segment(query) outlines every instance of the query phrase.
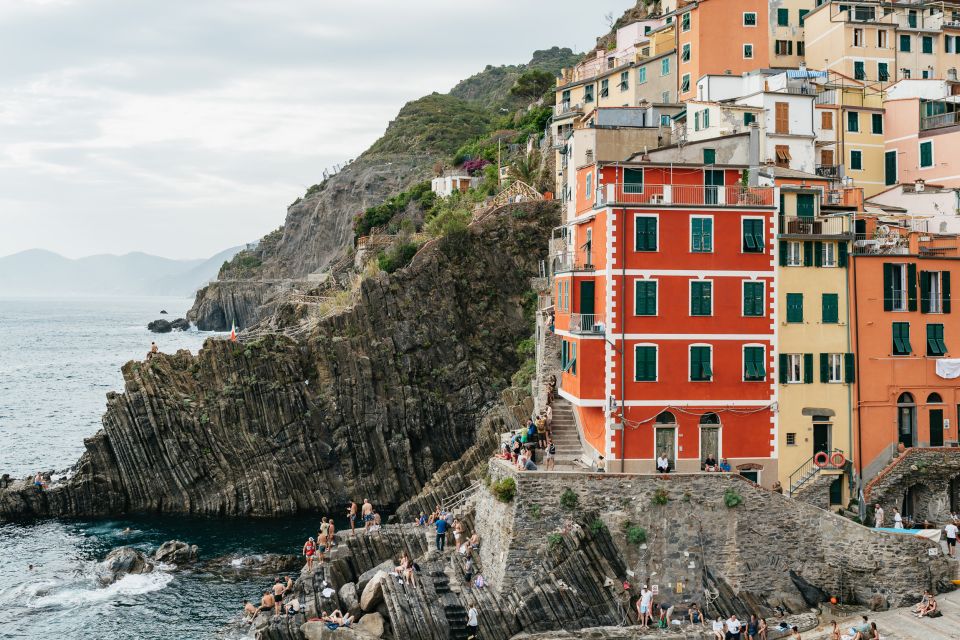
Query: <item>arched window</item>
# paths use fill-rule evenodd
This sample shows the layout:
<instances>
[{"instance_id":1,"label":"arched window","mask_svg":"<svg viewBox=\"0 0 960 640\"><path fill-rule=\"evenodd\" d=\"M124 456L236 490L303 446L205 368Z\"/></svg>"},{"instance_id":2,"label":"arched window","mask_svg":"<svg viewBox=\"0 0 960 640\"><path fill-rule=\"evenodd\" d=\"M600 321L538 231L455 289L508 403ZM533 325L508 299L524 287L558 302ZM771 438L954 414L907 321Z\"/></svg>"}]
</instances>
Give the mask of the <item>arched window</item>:
<instances>
[{"instance_id":1,"label":"arched window","mask_svg":"<svg viewBox=\"0 0 960 640\"><path fill-rule=\"evenodd\" d=\"M668 411L664 411L659 414L656 418L656 424L666 424L673 425L677 422L675 417L672 413Z\"/></svg>"},{"instance_id":2,"label":"arched window","mask_svg":"<svg viewBox=\"0 0 960 640\"><path fill-rule=\"evenodd\" d=\"M939 404L943 402L942 398L939 394L934 392L928 395L927 402L929 404Z\"/></svg>"},{"instance_id":3,"label":"arched window","mask_svg":"<svg viewBox=\"0 0 960 640\"><path fill-rule=\"evenodd\" d=\"M914 405L914 399L912 395L908 392L903 392L899 397L897 401L897 405Z\"/></svg>"},{"instance_id":4,"label":"arched window","mask_svg":"<svg viewBox=\"0 0 960 640\"><path fill-rule=\"evenodd\" d=\"M700 418L699 425L720 425L720 419L718 415L714 413L704 413Z\"/></svg>"}]
</instances>

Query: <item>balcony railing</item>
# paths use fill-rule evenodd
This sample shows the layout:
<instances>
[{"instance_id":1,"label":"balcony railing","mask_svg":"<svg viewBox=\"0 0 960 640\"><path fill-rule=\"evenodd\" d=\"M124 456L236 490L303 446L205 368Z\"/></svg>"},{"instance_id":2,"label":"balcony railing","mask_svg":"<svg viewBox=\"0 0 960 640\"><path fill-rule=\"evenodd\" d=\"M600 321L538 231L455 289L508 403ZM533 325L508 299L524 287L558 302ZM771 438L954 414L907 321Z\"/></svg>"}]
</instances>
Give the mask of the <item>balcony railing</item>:
<instances>
[{"instance_id":1,"label":"balcony railing","mask_svg":"<svg viewBox=\"0 0 960 640\"><path fill-rule=\"evenodd\" d=\"M600 207L611 205L694 206L725 206L768 207L774 204L774 189L770 187L745 187L739 184L722 186L634 184L604 184L598 191L595 206Z\"/></svg>"},{"instance_id":2,"label":"balcony railing","mask_svg":"<svg viewBox=\"0 0 960 640\"><path fill-rule=\"evenodd\" d=\"M894 235L883 236L879 235L855 234L853 253L856 255L907 255L909 252L909 247L905 237Z\"/></svg>"},{"instance_id":3,"label":"balcony railing","mask_svg":"<svg viewBox=\"0 0 960 640\"><path fill-rule=\"evenodd\" d=\"M829 104L838 104L838 93L836 89L828 89L817 94L815 98L814 103L818 105Z\"/></svg>"},{"instance_id":4,"label":"balcony railing","mask_svg":"<svg viewBox=\"0 0 960 640\"><path fill-rule=\"evenodd\" d=\"M960 111L946 113L921 117L921 130L926 130L936 128L946 127L960 124Z\"/></svg>"},{"instance_id":5,"label":"balcony railing","mask_svg":"<svg viewBox=\"0 0 960 640\"><path fill-rule=\"evenodd\" d=\"M570 318L569 329L571 333L582 334L603 334L605 326L604 323L604 318L602 314L591 314L571 313Z\"/></svg>"},{"instance_id":6,"label":"balcony railing","mask_svg":"<svg viewBox=\"0 0 960 640\"><path fill-rule=\"evenodd\" d=\"M561 117L568 114L583 113L583 103L576 103L565 102L554 106L554 117Z\"/></svg>"},{"instance_id":7,"label":"balcony railing","mask_svg":"<svg viewBox=\"0 0 960 640\"><path fill-rule=\"evenodd\" d=\"M575 256L571 254L558 254L552 257L552 267L554 273L583 271L588 272L595 271L595 267L590 260L585 260L583 256Z\"/></svg>"},{"instance_id":8,"label":"balcony railing","mask_svg":"<svg viewBox=\"0 0 960 640\"><path fill-rule=\"evenodd\" d=\"M840 165L817 165L815 171L818 176L827 178L838 179L840 176Z\"/></svg>"},{"instance_id":9,"label":"balcony railing","mask_svg":"<svg viewBox=\"0 0 960 640\"><path fill-rule=\"evenodd\" d=\"M789 217L781 220L779 226L779 233L787 235L822 236L841 236L849 233L849 223L846 216L836 216L832 217L816 217L812 218L800 217Z\"/></svg>"}]
</instances>

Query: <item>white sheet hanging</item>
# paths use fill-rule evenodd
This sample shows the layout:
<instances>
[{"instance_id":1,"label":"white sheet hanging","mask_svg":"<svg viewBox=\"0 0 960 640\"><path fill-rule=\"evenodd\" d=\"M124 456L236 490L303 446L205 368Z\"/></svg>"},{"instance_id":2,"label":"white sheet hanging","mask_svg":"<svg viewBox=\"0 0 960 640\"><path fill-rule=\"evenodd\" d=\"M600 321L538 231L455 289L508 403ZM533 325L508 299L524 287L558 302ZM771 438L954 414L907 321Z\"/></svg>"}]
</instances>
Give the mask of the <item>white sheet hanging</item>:
<instances>
[{"instance_id":1,"label":"white sheet hanging","mask_svg":"<svg viewBox=\"0 0 960 640\"><path fill-rule=\"evenodd\" d=\"M941 358L936 360L936 374L940 377L946 379L954 379L960 377L960 359L945 359Z\"/></svg>"}]
</instances>

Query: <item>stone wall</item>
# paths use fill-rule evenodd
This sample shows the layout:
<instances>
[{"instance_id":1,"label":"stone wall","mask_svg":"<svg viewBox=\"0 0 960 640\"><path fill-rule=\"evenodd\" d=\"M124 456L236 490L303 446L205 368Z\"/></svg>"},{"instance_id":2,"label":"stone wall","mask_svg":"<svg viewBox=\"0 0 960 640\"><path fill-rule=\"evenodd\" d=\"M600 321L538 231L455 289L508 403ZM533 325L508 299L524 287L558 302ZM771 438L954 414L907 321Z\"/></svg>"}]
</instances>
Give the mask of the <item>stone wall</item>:
<instances>
[{"instance_id":1,"label":"stone wall","mask_svg":"<svg viewBox=\"0 0 960 640\"><path fill-rule=\"evenodd\" d=\"M951 506L950 493L951 481L960 479L960 449L952 447L926 448L909 448L868 483L864 490L864 498L869 508L878 503L885 509L887 526L892 526L893 508L902 509L904 498L910 488L915 487L916 500L914 506L914 519L928 519L932 522L942 523L949 518Z\"/></svg>"},{"instance_id":2,"label":"stone wall","mask_svg":"<svg viewBox=\"0 0 960 640\"><path fill-rule=\"evenodd\" d=\"M893 606L915 602L924 588L945 588L953 574L952 564L940 555L928 556L928 549L938 548L927 540L880 533L806 503L764 490L736 474L643 475L518 472L494 459L489 466L492 478L514 477L518 486L515 501L503 506L487 495L478 496L476 526L488 547L482 550L483 570L497 579L493 587L508 591L537 569L538 551L552 534L569 531L576 520L589 522L591 527L606 527L617 546L625 564L634 574L633 583L650 582L677 604L693 601L707 604L706 589L724 603L725 612L765 613L778 605L796 613L811 604L803 598L806 583L821 589L824 597L836 596L846 602L868 603L875 594L882 592ZM646 530L647 541L642 545L629 545L624 531L627 521ZM567 487L578 496L578 508L570 512L561 507L560 496ZM725 497L737 495L743 502L732 508L726 506ZM658 493L668 499L664 506L653 502ZM630 575L610 576L619 581Z\"/></svg>"}]
</instances>

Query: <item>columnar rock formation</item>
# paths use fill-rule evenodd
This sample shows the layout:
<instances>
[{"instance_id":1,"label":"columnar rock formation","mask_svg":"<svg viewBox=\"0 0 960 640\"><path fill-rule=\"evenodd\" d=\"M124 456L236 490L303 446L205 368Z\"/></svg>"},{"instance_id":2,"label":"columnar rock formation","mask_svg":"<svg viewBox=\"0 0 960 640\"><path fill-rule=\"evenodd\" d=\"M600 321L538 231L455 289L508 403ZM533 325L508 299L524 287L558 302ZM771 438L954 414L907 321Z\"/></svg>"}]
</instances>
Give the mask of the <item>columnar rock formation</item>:
<instances>
[{"instance_id":1,"label":"columnar rock formation","mask_svg":"<svg viewBox=\"0 0 960 640\"><path fill-rule=\"evenodd\" d=\"M363 281L355 307L325 321L300 341L273 335L245 344L211 339L196 357L185 351L124 365L125 392L109 395L103 430L86 441L86 450L71 477L42 492L21 482L0 493L0 517L31 515L103 515L130 512L151 512L270 516L330 508L365 496L379 505L397 505L418 492L441 464L458 458L474 444L482 420L506 420L489 413L520 363L514 347L533 330L528 279L536 274L550 228L557 223L557 208L548 202L509 206L467 231L455 233L424 248L410 266L389 276L382 274ZM512 424L489 424L486 432L508 429Z\"/></svg>"}]
</instances>

